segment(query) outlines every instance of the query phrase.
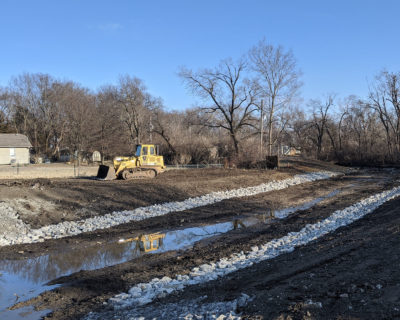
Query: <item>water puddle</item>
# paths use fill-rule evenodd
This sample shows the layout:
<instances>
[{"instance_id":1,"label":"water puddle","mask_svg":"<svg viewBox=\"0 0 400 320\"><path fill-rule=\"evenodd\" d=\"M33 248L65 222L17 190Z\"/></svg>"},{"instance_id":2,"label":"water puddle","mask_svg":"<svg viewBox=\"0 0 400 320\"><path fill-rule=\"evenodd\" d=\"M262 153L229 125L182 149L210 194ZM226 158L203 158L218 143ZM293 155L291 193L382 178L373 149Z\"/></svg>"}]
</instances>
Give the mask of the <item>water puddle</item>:
<instances>
[{"instance_id":1,"label":"water puddle","mask_svg":"<svg viewBox=\"0 0 400 320\"><path fill-rule=\"evenodd\" d=\"M34 297L47 290L51 290L57 286L47 286L30 280L22 275L23 269L19 267L24 264L23 260L19 261L9 261L10 272L0 271L0 319L5 320L14 320L18 319L31 320L36 320L47 314L50 310L34 311L32 307L26 307L15 310L7 310L5 309L19 302L27 300ZM29 260L25 260L25 264L29 264ZM1 264L6 263L8 263L2 260ZM36 271L40 273L41 269Z\"/></svg>"},{"instance_id":2,"label":"water puddle","mask_svg":"<svg viewBox=\"0 0 400 320\"><path fill-rule=\"evenodd\" d=\"M287 217L288 215L298 211L306 210L312 208L312 207L326 199L331 198L337 195L342 191L340 190L335 190L324 196L317 198L314 199L301 205L294 207L290 207L275 211L275 217L281 219Z\"/></svg>"},{"instance_id":3,"label":"water puddle","mask_svg":"<svg viewBox=\"0 0 400 320\"><path fill-rule=\"evenodd\" d=\"M254 215L248 218L198 227L194 227L160 233L146 234L137 235L127 239L121 239L115 242L105 243L100 242L95 246L48 254L36 258L23 260L6 260L0 261L0 319L37 319L47 312L35 312L30 309L20 309L12 311L6 311L5 309L20 301L24 301L36 296L42 292L57 287L44 285L48 282L59 277L68 275L81 270L92 270L114 265L134 259L142 255L189 248L200 240L219 235L235 229L246 228L261 223L269 223L273 217L281 219L299 210L305 210L328 198L335 197L341 190L336 190L323 197L317 198L298 206Z\"/></svg>"},{"instance_id":4,"label":"water puddle","mask_svg":"<svg viewBox=\"0 0 400 320\"><path fill-rule=\"evenodd\" d=\"M45 316L52 311L50 310L46 310L36 311L31 307L24 307L14 310L8 310L0 311L0 319L5 320L15 320L19 319L28 320L36 320L40 319Z\"/></svg>"}]
</instances>

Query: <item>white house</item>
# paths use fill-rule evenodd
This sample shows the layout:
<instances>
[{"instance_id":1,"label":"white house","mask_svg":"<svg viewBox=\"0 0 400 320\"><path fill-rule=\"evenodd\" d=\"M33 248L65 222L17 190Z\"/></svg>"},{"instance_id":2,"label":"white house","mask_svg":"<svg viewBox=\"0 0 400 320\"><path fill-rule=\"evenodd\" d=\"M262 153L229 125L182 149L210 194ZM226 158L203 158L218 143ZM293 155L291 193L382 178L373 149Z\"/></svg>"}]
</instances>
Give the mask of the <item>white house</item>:
<instances>
[{"instance_id":1,"label":"white house","mask_svg":"<svg viewBox=\"0 0 400 320\"><path fill-rule=\"evenodd\" d=\"M0 164L10 164L14 163L25 164L29 164L30 160L30 153L29 151L32 146L27 136L20 134L0 134Z\"/></svg>"}]
</instances>

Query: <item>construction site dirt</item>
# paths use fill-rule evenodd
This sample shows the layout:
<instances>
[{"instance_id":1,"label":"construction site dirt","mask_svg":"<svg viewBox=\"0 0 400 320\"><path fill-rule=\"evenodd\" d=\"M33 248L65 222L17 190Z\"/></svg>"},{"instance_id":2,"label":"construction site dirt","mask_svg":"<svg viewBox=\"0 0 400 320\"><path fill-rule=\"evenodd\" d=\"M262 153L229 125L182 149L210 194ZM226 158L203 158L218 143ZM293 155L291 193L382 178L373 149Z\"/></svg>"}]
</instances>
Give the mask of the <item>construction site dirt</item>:
<instances>
[{"instance_id":1,"label":"construction site dirt","mask_svg":"<svg viewBox=\"0 0 400 320\"><path fill-rule=\"evenodd\" d=\"M211 263L240 252L250 252L254 247L282 237L331 216L333 212L346 208L367 197L399 185L400 171L388 169L351 169L318 162L292 160L277 170L202 169L168 171L151 180L118 181L98 181L90 178L66 179L0 180L1 200L19 213L20 220L34 229L67 221L76 221L120 211L173 201L180 201L212 192L230 190L288 178L307 172L327 170L341 173L334 177L243 197L234 197L213 203L138 221L133 221L107 228L42 242L0 246L0 261L18 261L24 273L29 272L23 262L58 253L58 270L62 264L62 253L70 252L65 261L76 266L73 272L60 273L45 280L52 288L28 299L18 299L6 308L14 310L32 305L46 319L81 319L94 312L112 317L114 309L109 299L139 283L146 283L154 279L189 274L193 268L207 263ZM361 319L400 318L400 245L400 233L399 198L385 203L373 212L354 222L294 250L236 271L212 281L190 286L154 300L151 305L154 310L164 305L202 298L202 303L236 300L243 294L250 297L249 302L233 311L245 319ZM101 262L90 268L82 267L70 259L99 259L95 254L73 254L88 248L95 253L110 245L114 248L130 241L136 241L151 236L158 241L156 247L128 247L118 260L107 263ZM185 245L168 247L170 234L181 231L185 234ZM274 213L288 208L296 208L287 212L287 216L282 218ZM196 228L206 230L200 237L192 231ZM37 268L36 275L41 272L49 274L48 270ZM209 226L220 226L215 232L210 232ZM163 250L158 250L158 244L162 244ZM137 249L140 254L129 252ZM188 241L197 235L196 241Z\"/></svg>"}]
</instances>

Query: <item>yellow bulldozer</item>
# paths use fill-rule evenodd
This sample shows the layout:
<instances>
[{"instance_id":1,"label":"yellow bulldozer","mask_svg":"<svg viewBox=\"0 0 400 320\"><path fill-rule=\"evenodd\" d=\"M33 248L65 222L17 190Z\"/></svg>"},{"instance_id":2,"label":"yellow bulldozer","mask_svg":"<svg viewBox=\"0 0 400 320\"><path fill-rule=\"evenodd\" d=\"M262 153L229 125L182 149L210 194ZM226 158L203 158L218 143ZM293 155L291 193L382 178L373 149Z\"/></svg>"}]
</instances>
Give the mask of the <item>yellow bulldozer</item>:
<instances>
[{"instance_id":1,"label":"yellow bulldozer","mask_svg":"<svg viewBox=\"0 0 400 320\"><path fill-rule=\"evenodd\" d=\"M113 159L113 166L100 165L97 174L97 178L107 180L122 179L127 180L132 179L153 178L158 174L163 172L165 168L163 156L159 155L158 146L151 144L141 144L136 146L136 152L134 156L130 157L126 157L118 156Z\"/></svg>"}]
</instances>

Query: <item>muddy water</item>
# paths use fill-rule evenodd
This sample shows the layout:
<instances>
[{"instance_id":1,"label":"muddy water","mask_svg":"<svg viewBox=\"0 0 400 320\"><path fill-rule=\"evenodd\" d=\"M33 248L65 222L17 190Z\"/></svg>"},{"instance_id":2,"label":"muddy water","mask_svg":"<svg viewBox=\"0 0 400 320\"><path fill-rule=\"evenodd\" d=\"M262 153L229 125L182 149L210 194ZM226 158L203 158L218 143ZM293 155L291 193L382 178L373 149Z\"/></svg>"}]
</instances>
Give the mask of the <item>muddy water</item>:
<instances>
[{"instance_id":1,"label":"muddy water","mask_svg":"<svg viewBox=\"0 0 400 320\"><path fill-rule=\"evenodd\" d=\"M19 270L15 270L16 272L10 270L10 272L0 271L0 319L5 320L11 320L20 319L29 320L38 319L50 311L48 310L38 312L34 311L32 307L27 307L16 310L6 310L6 308L11 306L16 303L22 301L27 300L38 295L42 292L55 288L57 286L48 286L37 283L30 280L21 275ZM2 266L1 269L5 269Z\"/></svg>"},{"instance_id":2,"label":"muddy water","mask_svg":"<svg viewBox=\"0 0 400 320\"><path fill-rule=\"evenodd\" d=\"M24 307L17 310L5 311L7 310L1 311L0 312L0 319L5 320L16 320L20 319L27 320L36 320L40 319L46 315L47 314L51 312L51 310L46 310L36 311L31 307Z\"/></svg>"},{"instance_id":3,"label":"muddy water","mask_svg":"<svg viewBox=\"0 0 400 320\"><path fill-rule=\"evenodd\" d=\"M37 313L30 309L20 309L12 311L4 310L18 302L26 300L36 296L42 292L57 287L44 285L49 281L82 270L93 270L117 264L134 259L143 254L159 253L172 250L188 249L200 240L228 232L235 229L246 228L259 223L268 223L274 217L283 218L296 211L308 209L325 199L333 197L338 194L340 190L336 190L326 195L296 207L290 207L271 212L256 214L248 218L215 224L150 234L135 235L131 238L121 239L117 242L103 243L99 242L96 246L64 251L25 260L6 260L0 261L0 319L37 319L49 311Z\"/></svg>"}]
</instances>

